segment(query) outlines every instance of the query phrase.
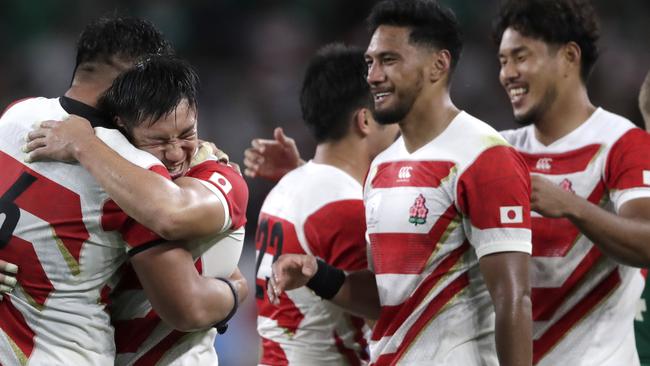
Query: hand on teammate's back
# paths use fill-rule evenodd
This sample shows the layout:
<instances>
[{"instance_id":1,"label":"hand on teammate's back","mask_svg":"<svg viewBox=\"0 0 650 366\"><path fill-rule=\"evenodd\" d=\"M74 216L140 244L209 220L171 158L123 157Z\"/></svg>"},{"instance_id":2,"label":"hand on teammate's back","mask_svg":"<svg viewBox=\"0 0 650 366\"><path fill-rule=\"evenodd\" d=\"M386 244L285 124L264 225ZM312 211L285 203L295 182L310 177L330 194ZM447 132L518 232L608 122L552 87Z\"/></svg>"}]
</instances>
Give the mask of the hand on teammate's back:
<instances>
[{"instance_id":1,"label":"hand on teammate's back","mask_svg":"<svg viewBox=\"0 0 650 366\"><path fill-rule=\"evenodd\" d=\"M281 127L277 127L274 131L274 139L254 139L251 143L251 147L245 150L244 155L245 175L252 178L259 177L275 181L277 181L290 171L304 163L301 159L294 139L285 135Z\"/></svg>"},{"instance_id":2,"label":"hand on teammate's back","mask_svg":"<svg viewBox=\"0 0 650 366\"><path fill-rule=\"evenodd\" d=\"M291 254L283 254L273 263L272 270L272 275L268 283L267 291L269 298L273 304L278 305L280 296L284 291L291 290L305 286L316 273L318 267L317 262L315 257L309 255Z\"/></svg>"},{"instance_id":3,"label":"hand on teammate's back","mask_svg":"<svg viewBox=\"0 0 650 366\"><path fill-rule=\"evenodd\" d=\"M66 162L76 162L75 151L78 143L87 141L94 136L94 130L87 119L71 114L69 118L63 121L45 121L37 125L26 137L27 143L23 149L27 154L26 161L31 162L47 160L52 160Z\"/></svg>"},{"instance_id":4,"label":"hand on teammate's back","mask_svg":"<svg viewBox=\"0 0 650 366\"><path fill-rule=\"evenodd\" d=\"M12 292L17 282L16 277L18 271L18 267L14 264L7 262L3 260L0 260L0 301L4 295Z\"/></svg>"}]
</instances>

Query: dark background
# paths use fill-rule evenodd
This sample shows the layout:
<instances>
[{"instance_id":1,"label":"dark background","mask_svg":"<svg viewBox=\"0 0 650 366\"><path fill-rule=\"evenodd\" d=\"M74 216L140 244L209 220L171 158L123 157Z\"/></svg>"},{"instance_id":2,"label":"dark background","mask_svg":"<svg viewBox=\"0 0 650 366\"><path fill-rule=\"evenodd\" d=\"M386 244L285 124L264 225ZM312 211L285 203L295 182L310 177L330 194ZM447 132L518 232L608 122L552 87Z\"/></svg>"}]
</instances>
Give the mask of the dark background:
<instances>
[{"instance_id":1,"label":"dark background","mask_svg":"<svg viewBox=\"0 0 650 366\"><path fill-rule=\"evenodd\" d=\"M202 84L199 102L200 137L214 142L229 154L233 161L241 163L243 151L254 137L270 137L274 126L283 126L286 132L296 138L303 157L308 158L313 154L314 143L301 121L298 96L302 76L308 60L320 46L336 40L366 48L368 37L364 21L374 0L304 0L282 1L225 0L217 1L180 0L154 1L131 0L99 1L63 0L0 0L0 106L4 107L14 100L30 96L56 97L62 94L69 85L74 64L76 38L86 23L102 15L114 13L144 17L156 24L173 43L179 54L190 61L198 71ZM594 4L601 18L601 56L587 87L594 103L639 123L641 118L637 108L637 93L642 80L650 65L650 0L597 0ZM501 129L514 127L508 100L498 82L498 66L495 47L490 40L490 27L499 3L495 0L442 0L456 12L465 34L465 47L452 87L452 96L457 106ZM254 299L253 294L226 336L217 339L221 365L254 365L257 360L257 342L255 330ZM259 208L272 183L248 179L251 196L248 212L248 237L252 238ZM241 265L254 292L254 243L248 239Z\"/></svg>"}]
</instances>

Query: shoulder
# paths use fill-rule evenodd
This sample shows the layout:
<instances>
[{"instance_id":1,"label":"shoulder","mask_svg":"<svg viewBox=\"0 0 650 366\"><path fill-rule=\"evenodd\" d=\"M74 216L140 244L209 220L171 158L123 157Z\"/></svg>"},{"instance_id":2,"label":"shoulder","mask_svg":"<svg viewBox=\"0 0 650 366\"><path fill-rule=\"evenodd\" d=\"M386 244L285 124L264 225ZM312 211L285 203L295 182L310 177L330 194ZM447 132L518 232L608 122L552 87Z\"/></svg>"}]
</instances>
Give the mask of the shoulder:
<instances>
[{"instance_id":1,"label":"shoulder","mask_svg":"<svg viewBox=\"0 0 650 366\"><path fill-rule=\"evenodd\" d=\"M12 118L30 118L34 119L30 124L42 119L54 119L64 117L68 115L58 102L58 98L32 97L15 101L8 105L1 115L3 119Z\"/></svg>"}]
</instances>

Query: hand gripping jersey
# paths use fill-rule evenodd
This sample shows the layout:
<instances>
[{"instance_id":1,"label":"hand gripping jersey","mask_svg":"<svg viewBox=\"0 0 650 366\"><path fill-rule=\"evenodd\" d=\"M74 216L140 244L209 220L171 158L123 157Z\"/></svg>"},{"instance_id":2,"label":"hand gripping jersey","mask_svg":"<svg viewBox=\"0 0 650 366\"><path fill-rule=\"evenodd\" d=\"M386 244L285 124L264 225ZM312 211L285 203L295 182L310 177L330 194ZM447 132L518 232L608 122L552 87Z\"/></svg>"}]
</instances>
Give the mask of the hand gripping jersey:
<instances>
[{"instance_id":1,"label":"hand gripping jersey","mask_svg":"<svg viewBox=\"0 0 650 366\"><path fill-rule=\"evenodd\" d=\"M55 162L24 163L25 155L21 150L26 135L35 123L46 120L62 120L75 113L93 120L93 116L86 114L93 109L66 97L56 99L37 98L25 100L10 107L0 120L0 217L0 258L19 265L18 285L11 295L6 295L0 303L0 364L5 366L20 365L113 365L115 354L113 331L106 308L107 290L110 279L126 259L128 250L159 240L158 236L127 217L113 203L81 165ZM140 166L166 174L166 170L152 155L135 149L117 130L96 128L96 135L128 160Z\"/></svg>"},{"instance_id":2,"label":"hand gripping jersey","mask_svg":"<svg viewBox=\"0 0 650 366\"><path fill-rule=\"evenodd\" d=\"M161 365L214 366L218 365L218 358L213 344L217 333L214 328L188 333L177 331L162 321L152 308L132 268L128 266L126 272L111 295L112 303L110 307L111 315L115 329L115 339L117 350L116 365ZM192 166L185 176L197 179L219 198L225 210L225 222L221 231L213 236L202 239L191 245L196 248L192 254L196 261L197 269L206 276L223 275L222 269L214 267L210 260L212 252L219 246L238 246L239 251L231 250L231 254L240 253L245 235L244 231L246 208L248 200L248 189L242 176L231 166L218 162L213 156L208 159Z\"/></svg>"},{"instance_id":3,"label":"hand gripping jersey","mask_svg":"<svg viewBox=\"0 0 650 366\"><path fill-rule=\"evenodd\" d=\"M365 237L365 227L361 185L345 172L333 166L310 162L284 176L268 195L261 209L256 236L257 259L256 264L256 294L258 313L258 331L262 339L263 352L261 365L362 365L368 360L366 340L363 336L368 332L363 319L352 316L330 302L319 297L306 287L286 292L280 296L280 306L272 305L266 295L266 286L271 273L271 265L282 253L311 254L338 268L348 271L367 269Z\"/></svg>"},{"instance_id":4,"label":"hand gripping jersey","mask_svg":"<svg viewBox=\"0 0 650 366\"><path fill-rule=\"evenodd\" d=\"M531 277L534 329L534 362L539 365L638 365L633 328L636 305L643 287L643 280L640 270L618 264L606 256L567 219L544 218L534 213L532 220L533 238L533 252ZM627 201L642 197L650 197L650 140L647 134L633 125L630 121L599 108L578 128L549 146L542 145L535 137L534 126L503 132L504 137L524 156L532 173L540 175L570 191L611 212L616 212Z\"/></svg>"},{"instance_id":5,"label":"hand gripping jersey","mask_svg":"<svg viewBox=\"0 0 650 366\"><path fill-rule=\"evenodd\" d=\"M530 185L529 174L521 157L490 126L462 111L440 135L413 153L407 152L403 138L399 139L373 161L365 184L364 199L371 258L370 264L376 276L381 308L380 316L373 330L370 347L372 365L498 365L494 337L494 309L478 265L478 260L485 255L510 251L531 253L531 240L529 206Z\"/></svg>"}]
</instances>

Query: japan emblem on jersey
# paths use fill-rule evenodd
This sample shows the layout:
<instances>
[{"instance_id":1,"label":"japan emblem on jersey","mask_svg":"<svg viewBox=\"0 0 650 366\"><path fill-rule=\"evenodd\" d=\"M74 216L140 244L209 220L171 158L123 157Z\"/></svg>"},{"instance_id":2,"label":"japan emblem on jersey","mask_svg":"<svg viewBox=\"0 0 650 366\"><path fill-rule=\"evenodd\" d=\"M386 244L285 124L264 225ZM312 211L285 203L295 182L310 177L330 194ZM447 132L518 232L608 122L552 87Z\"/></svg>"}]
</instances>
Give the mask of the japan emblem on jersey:
<instances>
[{"instance_id":1,"label":"japan emblem on jersey","mask_svg":"<svg viewBox=\"0 0 650 366\"><path fill-rule=\"evenodd\" d=\"M231 183L222 175L216 172L215 172L210 176L209 180L214 183L222 189L224 194L226 195L231 191L232 187Z\"/></svg>"},{"instance_id":2,"label":"japan emblem on jersey","mask_svg":"<svg viewBox=\"0 0 650 366\"><path fill-rule=\"evenodd\" d=\"M414 204L410 207L409 212L409 222L417 226L426 223L426 218L428 213L428 209L425 205L426 200L421 193L416 199Z\"/></svg>"},{"instance_id":3,"label":"japan emblem on jersey","mask_svg":"<svg viewBox=\"0 0 650 366\"><path fill-rule=\"evenodd\" d=\"M523 222L523 210L522 206L501 206L500 209L500 222L503 224L514 224Z\"/></svg>"}]
</instances>

